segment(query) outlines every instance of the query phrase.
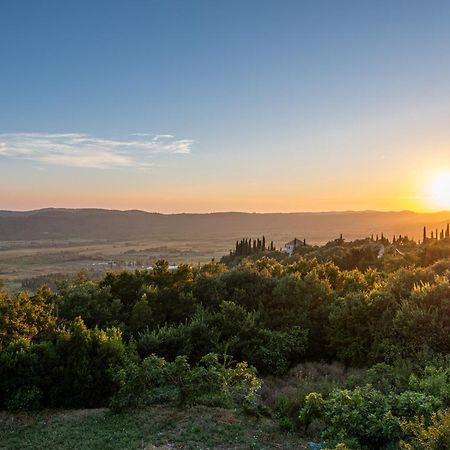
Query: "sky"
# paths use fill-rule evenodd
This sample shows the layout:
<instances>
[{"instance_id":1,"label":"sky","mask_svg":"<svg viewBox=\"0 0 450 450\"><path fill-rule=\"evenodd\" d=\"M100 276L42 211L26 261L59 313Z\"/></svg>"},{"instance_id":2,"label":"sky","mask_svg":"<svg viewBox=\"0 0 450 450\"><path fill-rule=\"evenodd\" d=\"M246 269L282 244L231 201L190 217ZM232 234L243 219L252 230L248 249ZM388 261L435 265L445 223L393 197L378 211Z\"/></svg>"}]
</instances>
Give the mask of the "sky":
<instances>
[{"instance_id":1,"label":"sky","mask_svg":"<svg viewBox=\"0 0 450 450\"><path fill-rule=\"evenodd\" d=\"M48 207L92 207L170 212L246 211L275 212L349 210L427 210L450 209L450 1L396 1L180 0L104 0L50 1L0 0L0 209L24 210Z\"/></svg>"}]
</instances>

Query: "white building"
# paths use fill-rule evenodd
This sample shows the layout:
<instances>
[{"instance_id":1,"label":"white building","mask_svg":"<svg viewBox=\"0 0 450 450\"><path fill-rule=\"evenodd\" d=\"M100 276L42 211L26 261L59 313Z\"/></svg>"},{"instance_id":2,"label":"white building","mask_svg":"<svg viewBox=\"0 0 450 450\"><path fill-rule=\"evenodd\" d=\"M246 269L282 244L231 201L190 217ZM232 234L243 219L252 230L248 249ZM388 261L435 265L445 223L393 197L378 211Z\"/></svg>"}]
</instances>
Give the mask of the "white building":
<instances>
[{"instance_id":1,"label":"white building","mask_svg":"<svg viewBox=\"0 0 450 450\"><path fill-rule=\"evenodd\" d=\"M305 245L304 241L302 241L296 238L293 238L295 239L285 244L284 248L284 252L291 256L296 248L302 245Z\"/></svg>"}]
</instances>

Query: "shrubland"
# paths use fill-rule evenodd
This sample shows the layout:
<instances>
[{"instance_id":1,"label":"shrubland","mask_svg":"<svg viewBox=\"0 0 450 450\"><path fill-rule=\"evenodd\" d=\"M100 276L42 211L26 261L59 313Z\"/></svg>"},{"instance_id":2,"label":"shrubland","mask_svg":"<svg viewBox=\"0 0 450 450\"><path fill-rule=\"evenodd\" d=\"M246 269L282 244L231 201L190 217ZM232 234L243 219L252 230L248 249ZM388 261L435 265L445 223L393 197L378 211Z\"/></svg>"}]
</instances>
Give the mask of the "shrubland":
<instances>
[{"instance_id":1,"label":"shrubland","mask_svg":"<svg viewBox=\"0 0 450 450\"><path fill-rule=\"evenodd\" d=\"M301 248L290 258L271 258L276 251L264 252L245 258L195 267L184 264L170 271L166 261L158 261L150 271L109 273L97 282L79 278L59 283L56 291L43 287L33 293L0 291L0 408L16 411L45 408L86 408L110 406L115 412L158 404L179 407L203 406L241 409L252 415L276 418L281 428L321 443L321 448L360 449L448 449L450 430L450 264L448 239L419 245L403 239L396 243L400 253L387 246L384 258L377 257L372 240L344 245L341 239L321 247Z\"/></svg>"}]
</instances>

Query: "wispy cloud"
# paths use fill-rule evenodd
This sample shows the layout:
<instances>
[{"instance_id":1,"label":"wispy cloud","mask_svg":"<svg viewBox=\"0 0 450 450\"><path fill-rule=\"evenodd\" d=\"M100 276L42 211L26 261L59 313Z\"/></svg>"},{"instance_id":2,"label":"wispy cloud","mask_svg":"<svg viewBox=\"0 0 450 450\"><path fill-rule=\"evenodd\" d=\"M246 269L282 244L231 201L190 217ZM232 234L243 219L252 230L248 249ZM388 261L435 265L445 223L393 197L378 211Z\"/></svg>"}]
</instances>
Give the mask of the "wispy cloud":
<instances>
[{"instance_id":1,"label":"wispy cloud","mask_svg":"<svg viewBox=\"0 0 450 450\"><path fill-rule=\"evenodd\" d=\"M29 160L44 164L67 166L79 168L98 168L102 169L121 168L148 168L152 166L156 154L190 154L193 142L189 139L176 139L173 135L163 134L135 133L126 138L116 139L105 138L79 133L6 133L0 135L0 158L9 158Z\"/></svg>"}]
</instances>

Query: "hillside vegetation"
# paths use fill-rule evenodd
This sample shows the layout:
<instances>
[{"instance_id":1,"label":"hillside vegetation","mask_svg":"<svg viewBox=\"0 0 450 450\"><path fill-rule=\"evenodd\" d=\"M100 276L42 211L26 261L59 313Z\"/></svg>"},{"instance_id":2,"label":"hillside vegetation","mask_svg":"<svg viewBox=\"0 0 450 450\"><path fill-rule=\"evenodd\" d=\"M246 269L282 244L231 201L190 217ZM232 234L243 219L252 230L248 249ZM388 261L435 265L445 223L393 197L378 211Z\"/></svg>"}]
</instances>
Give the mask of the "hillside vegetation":
<instances>
[{"instance_id":1,"label":"hillside vegetation","mask_svg":"<svg viewBox=\"0 0 450 450\"><path fill-rule=\"evenodd\" d=\"M153 448L149 445L167 445L171 448L303 448L308 440L312 449L450 449L450 238L439 232L439 240L426 234L421 245L405 237L386 238L382 236L346 243L341 237L323 246L300 245L290 257L257 242L225 257L222 263L213 262L196 268L181 263L176 270L169 270L167 261L158 261L151 270L109 273L96 282L80 277L59 284L55 291L43 287L34 292L12 294L3 289L0 295L0 407L7 411L1 423L1 444L9 448L58 448L58 436L83 433L93 440L93 426L101 440L85 448ZM23 417L24 410L110 408L97 416L84 418L78 422L49 419L50 426L43 432L42 412ZM212 418L206 425L201 420L219 412L233 419L219 432ZM142 429L127 425L134 420L142 421ZM123 428L122 434L111 430L115 427ZM108 434L117 444L108 443Z\"/></svg>"}]
</instances>

